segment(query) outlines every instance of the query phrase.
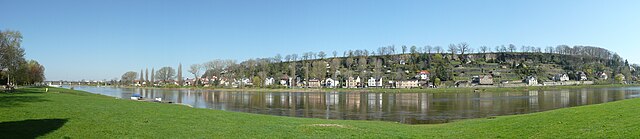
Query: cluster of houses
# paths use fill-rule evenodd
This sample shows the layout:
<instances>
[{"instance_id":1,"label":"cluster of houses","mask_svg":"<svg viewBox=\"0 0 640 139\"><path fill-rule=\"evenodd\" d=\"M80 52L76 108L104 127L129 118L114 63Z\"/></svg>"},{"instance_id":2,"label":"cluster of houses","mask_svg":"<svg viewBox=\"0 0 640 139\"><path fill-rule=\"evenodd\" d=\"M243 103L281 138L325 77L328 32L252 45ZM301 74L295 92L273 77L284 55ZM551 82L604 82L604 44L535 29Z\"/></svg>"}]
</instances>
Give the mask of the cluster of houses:
<instances>
[{"instance_id":1,"label":"cluster of houses","mask_svg":"<svg viewBox=\"0 0 640 139\"><path fill-rule=\"evenodd\" d=\"M331 78L321 79L310 79L307 81L302 80L299 78L292 78L285 75L283 78L277 79L270 77L265 79L264 85L268 86L275 85L279 85L287 87L314 88L411 88L430 87L434 87L430 82L430 73L427 71L421 71L412 78L413 79L397 81L389 80L385 80L381 77L371 77L367 79L364 79L358 76L354 77L349 77L346 79L341 81L341 80Z\"/></svg>"},{"instance_id":2,"label":"cluster of houses","mask_svg":"<svg viewBox=\"0 0 640 139\"><path fill-rule=\"evenodd\" d=\"M280 86L292 88L377 88L433 88L437 87L430 81L431 74L427 71L424 70L419 72L410 79L404 80L386 80L380 77L371 77L367 79L364 79L358 76L354 77L349 77L343 80L330 78L322 79L315 79L303 80L299 77L293 78L286 75L279 78L268 77L262 82L264 86ZM484 75L474 76L468 81L455 81L455 87L486 87L509 86L534 86L557 85L589 84L594 82L588 80L586 73L582 72L575 72L572 80L567 73L554 75L551 79L554 82L540 82L536 76L527 76L521 81L500 81L500 83L494 85L494 77L499 77L499 73L490 72L490 74ZM252 81L248 78L234 79L221 78L214 76L195 79L185 79L182 85L189 86L196 84L196 82L205 86L208 86L214 83L218 85L231 87L250 86L254 85ZM609 78L607 74L603 72L598 72L596 77L605 80ZM136 81L135 86L143 86L147 84L147 82ZM173 80L162 83L165 84L180 84L176 81Z\"/></svg>"}]
</instances>

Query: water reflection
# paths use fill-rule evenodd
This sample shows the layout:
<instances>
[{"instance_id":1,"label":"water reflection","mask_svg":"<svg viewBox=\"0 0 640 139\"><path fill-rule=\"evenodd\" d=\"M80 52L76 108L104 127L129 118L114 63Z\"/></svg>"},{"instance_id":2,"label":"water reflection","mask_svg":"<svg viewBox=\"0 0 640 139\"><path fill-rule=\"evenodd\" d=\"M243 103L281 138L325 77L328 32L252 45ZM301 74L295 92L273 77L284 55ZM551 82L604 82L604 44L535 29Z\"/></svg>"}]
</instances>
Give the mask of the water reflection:
<instances>
[{"instance_id":1,"label":"water reflection","mask_svg":"<svg viewBox=\"0 0 640 139\"><path fill-rule=\"evenodd\" d=\"M154 98L159 97L166 101L189 104L195 107L232 111L284 116L331 119L370 120L381 120L412 124L425 124L444 123L454 120L504 115L522 114L583 105L595 104L631 98L640 97L640 88L577 89L554 91L535 91L495 93L485 92L437 93L351 93L337 92L315 93L267 92L227 92L204 90L172 89L152 89L76 86L75 89L122 98L129 98L133 93L138 93L147 98Z\"/></svg>"}]
</instances>

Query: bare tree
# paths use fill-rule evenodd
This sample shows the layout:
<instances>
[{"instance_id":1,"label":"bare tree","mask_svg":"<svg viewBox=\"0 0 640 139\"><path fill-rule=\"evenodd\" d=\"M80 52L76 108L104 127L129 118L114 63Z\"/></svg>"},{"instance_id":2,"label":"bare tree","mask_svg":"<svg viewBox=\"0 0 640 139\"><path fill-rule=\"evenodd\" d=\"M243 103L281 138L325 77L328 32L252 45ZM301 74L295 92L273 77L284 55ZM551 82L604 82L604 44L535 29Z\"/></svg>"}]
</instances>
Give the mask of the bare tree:
<instances>
[{"instance_id":1,"label":"bare tree","mask_svg":"<svg viewBox=\"0 0 640 139\"><path fill-rule=\"evenodd\" d=\"M405 53L407 49L407 46L405 45L404 44L401 48L402 50L402 54L406 54Z\"/></svg>"},{"instance_id":2,"label":"bare tree","mask_svg":"<svg viewBox=\"0 0 640 139\"><path fill-rule=\"evenodd\" d=\"M509 44L509 48L508 46L509 51L513 53L514 51L515 53L516 47L516 46L512 44Z\"/></svg>"},{"instance_id":3,"label":"bare tree","mask_svg":"<svg viewBox=\"0 0 640 139\"><path fill-rule=\"evenodd\" d=\"M448 51L450 52L452 56L456 54L458 51L457 46L454 44L450 44L449 47Z\"/></svg>"},{"instance_id":4,"label":"bare tree","mask_svg":"<svg viewBox=\"0 0 640 139\"><path fill-rule=\"evenodd\" d=\"M482 53L486 53L488 51L488 47L486 46L480 46L480 50Z\"/></svg>"},{"instance_id":5,"label":"bare tree","mask_svg":"<svg viewBox=\"0 0 640 139\"><path fill-rule=\"evenodd\" d=\"M176 73L174 69L170 67L164 67L160 69L159 69L156 74L155 76L160 80L161 80L166 83L166 82L175 78Z\"/></svg>"},{"instance_id":6,"label":"bare tree","mask_svg":"<svg viewBox=\"0 0 640 139\"><path fill-rule=\"evenodd\" d=\"M459 52L460 50L461 55L464 55L466 51L467 52L469 49L469 45L465 42L463 42L457 45Z\"/></svg>"},{"instance_id":7,"label":"bare tree","mask_svg":"<svg viewBox=\"0 0 640 139\"><path fill-rule=\"evenodd\" d=\"M126 84L132 84L133 82L137 77L137 73L133 71L131 71L124 73L121 77L121 82L124 82Z\"/></svg>"},{"instance_id":8,"label":"bare tree","mask_svg":"<svg viewBox=\"0 0 640 139\"><path fill-rule=\"evenodd\" d=\"M194 80L195 78L194 85L197 86L199 80L198 79L200 73L200 69L201 70L203 66L199 64L192 64L190 67L190 68L188 72L189 72L194 75Z\"/></svg>"},{"instance_id":9,"label":"bare tree","mask_svg":"<svg viewBox=\"0 0 640 139\"><path fill-rule=\"evenodd\" d=\"M321 58L319 59L324 59L326 56L325 52L321 51L316 55L319 55L317 56Z\"/></svg>"},{"instance_id":10,"label":"bare tree","mask_svg":"<svg viewBox=\"0 0 640 139\"><path fill-rule=\"evenodd\" d=\"M336 58L337 56L337 51L333 51L332 55L333 53L333 58Z\"/></svg>"},{"instance_id":11,"label":"bare tree","mask_svg":"<svg viewBox=\"0 0 640 139\"><path fill-rule=\"evenodd\" d=\"M442 54L443 52L443 48L441 46L438 46L434 47L434 48L436 52L437 53Z\"/></svg>"}]
</instances>

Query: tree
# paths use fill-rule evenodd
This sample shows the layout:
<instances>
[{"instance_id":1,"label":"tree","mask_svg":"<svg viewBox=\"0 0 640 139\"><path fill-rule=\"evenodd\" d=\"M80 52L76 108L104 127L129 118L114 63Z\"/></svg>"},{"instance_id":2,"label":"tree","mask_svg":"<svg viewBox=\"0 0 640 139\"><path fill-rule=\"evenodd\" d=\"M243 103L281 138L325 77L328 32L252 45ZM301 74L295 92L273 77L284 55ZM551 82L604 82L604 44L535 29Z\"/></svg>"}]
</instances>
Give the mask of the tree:
<instances>
[{"instance_id":1,"label":"tree","mask_svg":"<svg viewBox=\"0 0 640 139\"><path fill-rule=\"evenodd\" d=\"M324 59L326 55L325 52L321 51L318 53L318 57L320 57L320 59Z\"/></svg>"},{"instance_id":2,"label":"tree","mask_svg":"<svg viewBox=\"0 0 640 139\"><path fill-rule=\"evenodd\" d=\"M278 62L282 62L282 58L281 54L277 54L274 58L275 61Z\"/></svg>"},{"instance_id":3,"label":"tree","mask_svg":"<svg viewBox=\"0 0 640 139\"><path fill-rule=\"evenodd\" d=\"M405 45L403 45L401 49L402 49L402 54L406 54L405 53L407 49L407 46Z\"/></svg>"},{"instance_id":4,"label":"tree","mask_svg":"<svg viewBox=\"0 0 640 139\"><path fill-rule=\"evenodd\" d=\"M333 58L336 58L337 56L337 51L333 51Z\"/></svg>"},{"instance_id":5,"label":"tree","mask_svg":"<svg viewBox=\"0 0 640 139\"><path fill-rule=\"evenodd\" d=\"M459 52L460 50L461 55L464 55L466 51L467 52L469 49L469 45L465 42L463 42L457 45Z\"/></svg>"},{"instance_id":6,"label":"tree","mask_svg":"<svg viewBox=\"0 0 640 139\"><path fill-rule=\"evenodd\" d=\"M173 80L176 74L174 69L171 67L162 67L164 68L160 68L156 73L156 78L159 80L163 81L165 83L170 80Z\"/></svg>"},{"instance_id":7,"label":"tree","mask_svg":"<svg viewBox=\"0 0 640 139\"><path fill-rule=\"evenodd\" d=\"M443 48L441 46L438 46L434 47L434 48L436 52L437 53L442 54L443 52Z\"/></svg>"},{"instance_id":8,"label":"tree","mask_svg":"<svg viewBox=\"0 0 640 139\"><path fill-rule=\"evenodd\" d=\"M192 64L190 67L189 71L187 71L194 75L195 83L194 81L194 86L197 86L199 81L198 79L200 71L202 68L203 67L199 64Z\"/></svg>"},{"instance_id":9,"label":"tree","mask_svg":"<svg viewBox=\"0 0 640 139\"><path fill-rule=\"evenodd\" d=\"M144 73L142 69L140 71L139 83L142 85L144 81Z\"/></svg>"},{"instance_id":10,"label":"tree","mask_svg":"<svg viewBox=\"0 0 640 139\"><path fill-rule=\"evenodd\" d=\"M27 63L28 67L28 79L30 79L26 82L29 84L32 84L40 82L42 82L45 80L44 71L45 71L44 66L40 65L37 61L33 60L29 60Z\"/></svg>"},{"instance_id":11,"label":"tree","mask_svg":"<svg viewBox=\"0 0 640 139\"><path fill-rule=\"evenodd\" d=\"M152 68L151 73L151 81L150 79L151 83L151 86L154 86L155 84L155 78L154 74L155 74L154 68Z\"/></svg>"},{"instance_id":12,"label":"tree","mask_svg":"<svg viewBox=\"0 0 640 139\"><path fill-rule=\"evenodd\" d=\"M124 73L121 77L121 82L125 83L126 84L132 84L133 82L137 77L137 73L133 71L131 71Z\"/></svg>"},{"instance_id":13,"label":"tree","mask_svg":"<svg viewBox=\"0 0 640 139\"><path fill-rule=\"evenodd\" d=\"M508 50L513 53L514 51L515 53L516 47L516 46L512 44L509 44Z\"/></svg>"},{"instance_id":14,"label":"tree","mask_svg":"<svg viewBox=\"0 0 640 139\"><path fill-rule=\"evenodd\" d=\"M448 51L451 53L451 58L453 59L455 54L456 54L458 50L456 45L454 44L450 44L449 47Z\"/></svg>"},{"instance_id":15,"label":"tree","mask_svg":"<svg viewBox=\"0 0 640 139\"><path fill-rule=\"evenodd\" d=\"M181 62L178 67L177 80L179 86L182 86L184 82L183 83L182 73L182 69Z\"/></svg>"},{"instance_id":16,"label":"tree","mask_svg":"<svg viewBox=\"0 0 640 139\"><path fill-rule=\"evenodd\" d=\"M615 80L619 83L624 83L625 79L625 76L622 74L619 74L615 75Z\"/></svg>"},{"instance_id":17,"label":"tree","mask_svg":"<svg viewBox=\"0 0 640 139\"><path fill-rule=\"evenodd\" d=\"M481 46L480 49L481 52L484 53L485 53L489 50L487 46Z\"/></svg>"},{"instance_id":18,"label":"tree","mask_svg":"<svg viewBox=\"0 0 640 139\"><path fill-rule=\"evenodd\" d=\"M413 55L414 54L418 53L417 48L416 46L411 46L410 51Z\"/></svg>"},{"instance_id":19,"label":"tree","mask_svg":"<svg viewBox=\"0 0 640 139\"><path fill-rule=\"evenodd\" d=\"M145 80L144 81L148 83L149 82L149 78L148 71L149 73L148 68L146 68L145 71Z\"/></svg>"},{"instance_id":20,"label":"tree","mask_svg":"<svg viewBox=\"0 0 640 139\"><path fill-rule=\"evenodd\" d=\"M24 70L26 70L26 66L23 65L27 62L24 57L25 53L23 48L21 48L22 37L21 32L9 30L4 31L0 31L0 70L4 69L8 70L5 75L13 77L14 81L22 78L18 74L24 75ZM19 82L22 80L18 80ZM10 82L12 81L7 81Z\"/></svg>"}]
</instances>

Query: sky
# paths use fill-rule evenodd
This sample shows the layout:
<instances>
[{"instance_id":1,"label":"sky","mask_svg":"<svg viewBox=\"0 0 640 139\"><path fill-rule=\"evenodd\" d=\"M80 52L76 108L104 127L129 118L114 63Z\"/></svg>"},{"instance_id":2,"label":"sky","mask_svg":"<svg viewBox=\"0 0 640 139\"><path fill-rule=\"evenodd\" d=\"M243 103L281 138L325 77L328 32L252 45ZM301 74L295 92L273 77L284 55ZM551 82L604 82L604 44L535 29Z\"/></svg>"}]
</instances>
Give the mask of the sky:
<instances>
[{"instance_id":1,"label":"sky","mask_svg":"<svg viewBox=\"0 0 640 139\"><path fill-rule=\"evenodd\" d=\"M45 0L0 0L0 30L19 30L23 35L22 47L26 50L26 58L37 60L46 67L46 80L109 80L120 77L125 72L169 66L176 68L182 62L185 77L192 77L186 71L188 66L216 59L234 59L240 61L252 58L263 58L298 53L323 51L328 52L361 49L374 50L379 47L392 45L443 46L453 43L467 42L473 47L485 45L490 47L509 44L544 47L562 45L585 45L602 47L618 53L632 63L640 63L640 55L636 54L640 49L640 1L636 0L470 0L440 0L436 1L420 0L375 1L371 0L325 0L321 1L293 0L183 0Z\"/></svg>"}]
</instances>

